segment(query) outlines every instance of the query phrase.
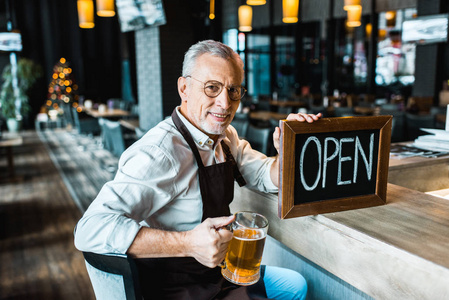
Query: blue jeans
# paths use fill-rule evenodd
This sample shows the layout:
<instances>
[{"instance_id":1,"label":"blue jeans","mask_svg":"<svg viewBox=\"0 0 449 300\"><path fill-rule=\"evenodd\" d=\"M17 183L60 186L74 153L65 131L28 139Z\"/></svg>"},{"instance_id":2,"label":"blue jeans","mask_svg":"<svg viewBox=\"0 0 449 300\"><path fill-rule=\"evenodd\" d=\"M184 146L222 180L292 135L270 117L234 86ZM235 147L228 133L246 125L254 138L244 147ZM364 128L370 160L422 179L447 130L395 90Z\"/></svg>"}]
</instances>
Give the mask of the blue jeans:
<instances>
[{"instance_id":1,"label":"blue jeans","mask_svg":"<svg viewBox=\"0 0 449 300\"><path fill-rule=\"evenodd\" d=\"M289 269L272 266L265 266L265 273L263 279L265 285L267 297L271 299L282 300L292 299L299 300L303 300L306 298L307 290L307 283L303 276L297 272Z\"/></svg>"}]
</instances>

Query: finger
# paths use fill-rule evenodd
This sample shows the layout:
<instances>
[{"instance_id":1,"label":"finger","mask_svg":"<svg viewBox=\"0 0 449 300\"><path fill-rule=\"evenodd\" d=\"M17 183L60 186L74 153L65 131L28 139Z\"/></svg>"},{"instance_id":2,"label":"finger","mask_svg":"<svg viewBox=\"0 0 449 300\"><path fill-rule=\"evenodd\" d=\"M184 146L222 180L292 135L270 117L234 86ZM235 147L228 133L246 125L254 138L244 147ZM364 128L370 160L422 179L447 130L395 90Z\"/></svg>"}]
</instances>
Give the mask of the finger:
<instances>
[{"instance_id":1,"label":"finger","mask_svg":"<svg viewBox=\"0 0 449 300\"><path fill-rule=\"evenodd\" d=\"M224 227L228 225L234 221L235 217L234 215L225 217L210 218L206 219L207 224L209 227L217 230L218 229Z\"/></svg>"},{"instance_id":2,"label":"finger","mask_svg":"<svg viewBox=\"0 0 449 300\"><path fill-rule=\"evenodd\" d=\"M231 240L233 236L233 232L229 231L231 230L226 230L225 229L221 230L218 230L217 233L219 235L220 241L223 245L223 243L226 244Z\"/></svg>"}]
</instances>

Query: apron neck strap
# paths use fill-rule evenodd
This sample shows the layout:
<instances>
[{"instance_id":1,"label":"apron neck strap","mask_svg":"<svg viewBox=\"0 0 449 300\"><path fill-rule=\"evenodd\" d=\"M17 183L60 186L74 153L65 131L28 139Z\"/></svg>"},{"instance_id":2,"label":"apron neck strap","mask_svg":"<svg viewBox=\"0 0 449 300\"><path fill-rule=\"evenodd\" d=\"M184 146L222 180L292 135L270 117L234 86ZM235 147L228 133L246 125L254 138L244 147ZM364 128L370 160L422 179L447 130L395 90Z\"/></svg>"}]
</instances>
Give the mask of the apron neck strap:
<instances>
[{"instance_id":1,"label":"apron neck strap","mask_svg":"<svg viewBox=\"0 0 449 300\"><path fill-rule=\"evenodd\" d=\"M171 116L175 125L187 142L192 150L197 162L199 168L204 168L204 166L201 157L197 148L190 133L187 128L182 122L178 116L175 108ZM239 186L243 186L247 184L240 172L228 146L227 146L222 139L221 144L224 152L226 156L226 161L231 163L233 168L234 178L238 182Z\"/></svg>"},{"instance_id":2,"label":"apron neck strap","mask_svg":"<svg viewBox=\"0 0 449 300\"><path fill-rule=\"evenodd\" d=\"M200 168L204 167L201 157L197 148L190 133L187 128L182 122L177 114L176 109L177 108L175 108L171 116L175 125L189 145L196 159L197 163Z\"/></svg>"}]
</instances>

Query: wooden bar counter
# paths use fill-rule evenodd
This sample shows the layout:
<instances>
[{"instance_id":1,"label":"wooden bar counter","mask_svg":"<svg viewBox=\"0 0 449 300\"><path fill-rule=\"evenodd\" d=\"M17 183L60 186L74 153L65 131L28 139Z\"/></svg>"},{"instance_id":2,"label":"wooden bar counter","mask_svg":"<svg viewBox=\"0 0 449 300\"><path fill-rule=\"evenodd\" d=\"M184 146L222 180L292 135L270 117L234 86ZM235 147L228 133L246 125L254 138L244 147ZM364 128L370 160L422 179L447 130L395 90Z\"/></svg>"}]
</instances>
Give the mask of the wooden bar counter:
<instances>
[{"instance_id":1,"label":"wooden bar counter","mask_svg":"<svg viewBox=\"0 0 449 300\"><path fill-rule=\"evenodd\" d=\"M426 192L449 188L449 156L443 156L434 158L418 157L411 157L399 159L397 158L390 158L389 163L389 167L388 182L422 192Z\"/></svg>"},{"instance_id":2,"label":"wooden bar counter","mask_svg":"<svg viewBox=\"0 0 449 300\"><path fill-rule=\"evenodd\" d=\"M236 186L234 200L231 206L232 212L247 210L259 212L266 216L270 222L269 235L301 256L314 263L361 291L376 299L449 299L449 200L425 194L421 192L388 183L386 205L361 209L281 220L278 216L278 198L276 194L265 194ZM309 284L314 285L313 278Z\"/></svg>"}]
</instances>

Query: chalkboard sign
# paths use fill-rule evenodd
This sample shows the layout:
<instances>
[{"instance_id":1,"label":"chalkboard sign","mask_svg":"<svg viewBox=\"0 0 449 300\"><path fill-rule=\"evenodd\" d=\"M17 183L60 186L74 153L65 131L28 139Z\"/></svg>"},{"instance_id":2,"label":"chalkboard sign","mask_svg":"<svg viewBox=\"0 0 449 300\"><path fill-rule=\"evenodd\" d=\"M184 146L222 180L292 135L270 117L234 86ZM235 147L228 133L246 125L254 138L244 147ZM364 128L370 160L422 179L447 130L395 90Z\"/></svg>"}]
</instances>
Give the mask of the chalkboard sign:
<instances>
[{"instance_id":1,"label":"chalkboard sign","mask_svg":"<svg viewBox=\"0 0 449 300\"><path fill-rule=\"evenodd\" d=\"M359 117L325 118L312 123L293 121L280 121L281 133L280 158L279 218L287 218L326 213L373 206L385 204L388 172L392 116L377 116L375 117Z\"/></svg>"}]
</instances>

